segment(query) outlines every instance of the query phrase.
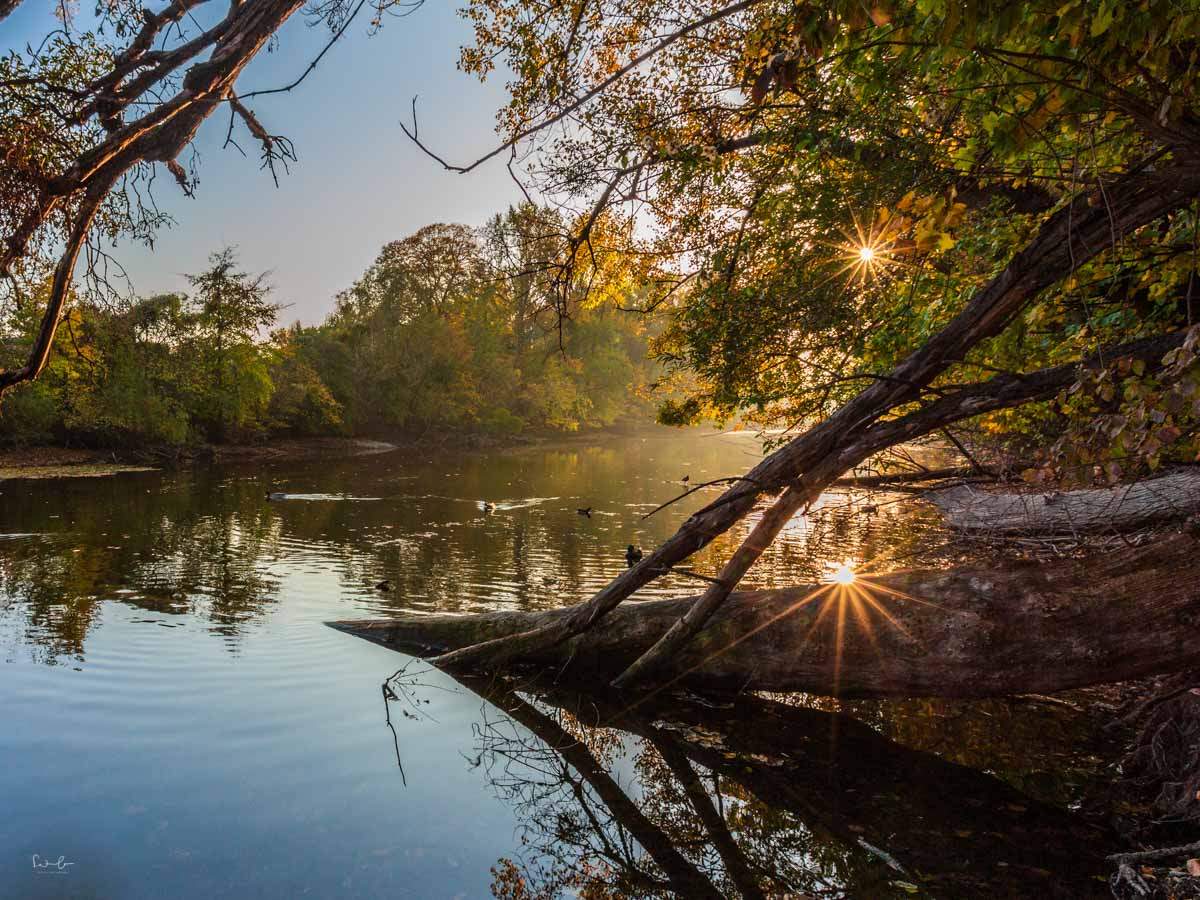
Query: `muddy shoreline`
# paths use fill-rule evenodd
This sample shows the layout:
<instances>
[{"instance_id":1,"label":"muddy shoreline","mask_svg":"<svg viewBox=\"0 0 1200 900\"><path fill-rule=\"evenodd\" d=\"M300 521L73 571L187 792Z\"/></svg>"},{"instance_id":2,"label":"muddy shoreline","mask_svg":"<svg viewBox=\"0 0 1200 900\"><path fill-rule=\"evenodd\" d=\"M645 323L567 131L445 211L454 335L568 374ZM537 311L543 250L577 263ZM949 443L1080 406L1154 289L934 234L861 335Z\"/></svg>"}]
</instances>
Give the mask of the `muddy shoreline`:
<instances>
[{"instance_id":1,"label":"muddy shoreline","mask_svg":"<svg viewBox=\"0 0 1200 900\"><path fill-rule=\"evenodd\" d=\"M253 445L208 445L179 449L145 448L121 450L36 446L0 450L0 480L95 477L202 463L279 461L362 456L397 450L401 445L381 441L322 437L318 438L277 440Z\"/></svg>"}]
</instances>

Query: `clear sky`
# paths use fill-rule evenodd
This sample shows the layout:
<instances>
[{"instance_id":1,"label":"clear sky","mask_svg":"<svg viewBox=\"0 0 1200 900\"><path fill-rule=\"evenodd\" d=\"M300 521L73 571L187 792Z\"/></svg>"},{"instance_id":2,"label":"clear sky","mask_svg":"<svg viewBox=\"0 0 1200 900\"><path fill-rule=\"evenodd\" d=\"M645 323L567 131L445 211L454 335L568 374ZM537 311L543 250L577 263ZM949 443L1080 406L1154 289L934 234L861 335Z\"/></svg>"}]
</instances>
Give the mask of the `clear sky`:
<instances>
[{"instance_id":1,"label":"clear sky","mask_svg":"<svg viewBox=\"0 0 1200 900\"><path fill-rule=\"evenodd\" d=\"M291 306L280 315L283 321L319 322L332 307L333 295L350 284L372 262L382 245L435 221L449 221L475 225L522 198L500 159L468 175L449 174L409 143L397 124L409 115L412 96L418 95L422 138L452 161L472 159L495 145L494 113L506 100L503 71L482 84L456 70L458 48L472 36L452 0L430 0L406 18L388 18L381 32L369 37L367 15L354 23L297 90L248 102L268 130L294 140L299 160L276 188L268 172L260 171L257 148L242 128L239 141L248 156L222 148L229 116L220 110L205 123L197 138L200 182L194 199L185 198L164 170L156 183L155 198L177 224L159 233L154 250L126 244L115 251L140 294L186 289L182 273L202 270L209 253L229 244L238 246L243 269L271 272L277 301ZM282 29L274 52L262 51L239 80L238 93L288 84L298 76L330 37L325 26L311 27L300 12ZM0 26L0 46L39 40L54 23L49 0L29 0ZM188 150L179 159L188 167Z\"/></svg>"}]
</instances>

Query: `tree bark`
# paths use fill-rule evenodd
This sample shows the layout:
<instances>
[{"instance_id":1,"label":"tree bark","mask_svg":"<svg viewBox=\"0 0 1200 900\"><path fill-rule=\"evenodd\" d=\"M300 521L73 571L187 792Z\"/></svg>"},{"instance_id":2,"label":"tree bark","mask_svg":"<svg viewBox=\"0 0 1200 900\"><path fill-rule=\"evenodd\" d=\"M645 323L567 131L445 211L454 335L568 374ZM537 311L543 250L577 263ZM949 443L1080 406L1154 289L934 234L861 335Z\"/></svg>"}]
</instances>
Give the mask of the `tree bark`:
<instances>
[{"instance_id":1,"label":"tree bark","mask_svg":"<svg viewBox=\"0 0 1200 900\"><path fill-rule=\"evenodd\" d=\"M1156 478L1109 488L1090 488L1061 492L993 493L962 485L931 492L924 495L940 509L951 527L968 532L998 534L1069 534L1111 530L1125 531L1200 514L1200 468L1178 470Z\"/></svg>"},{"instance_id":2,"label":"tree bark","mask_svg":"<svg viewBox=\"0 0 1200 900\"><path fill-rule=\"evenodd\" d=\"M656 681L701 690L806 692L847 697L987 697L1029 692L1043 693L1200 667L1200 538L1178 534L1103 557L1044 564L1015 562L859 578L852 586L819 585L733 594L697 636L656 671ZM613 678L656 642L696 601L691 598L626 604L611 613L604 628L593 629L565 643L534 648L513 661L552 669L566 680L594 682ZM430 656L489 640L551 628L580 612L576 607L542 612L497 612L471 616L440 615L330 623L333 627L395 649Z\"/></svg>"},{"instance_id":3,"label":"tree bark","mask_svg":"<svg viewBox=\"0 0 1200 900\"><path fill-rule=\"evenodd\" d=\"M0 394L13 385L36 377L47 364L57 329L61 320L78 256L97 213L113 183L112 179L98 181L88 190L80 206L54 272L46 309L43 314L37 335L29 351L26 364L11 371L0 369Z\"/></svg>"}]
</instances>

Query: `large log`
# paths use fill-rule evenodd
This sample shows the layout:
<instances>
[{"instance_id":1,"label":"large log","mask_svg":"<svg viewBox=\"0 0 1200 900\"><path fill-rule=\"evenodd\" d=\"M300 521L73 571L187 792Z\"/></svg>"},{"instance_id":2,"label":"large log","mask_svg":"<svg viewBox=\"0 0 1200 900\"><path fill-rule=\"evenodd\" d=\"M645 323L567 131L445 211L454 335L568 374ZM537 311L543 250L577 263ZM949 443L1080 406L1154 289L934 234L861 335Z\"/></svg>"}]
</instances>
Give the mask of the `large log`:
<instances>
[{"instance_id":1,"label":"large log","mask_svg":"<svg viewBox=\"0 0 1200 900\"><path fill-rule=\"evenodd\" d=\"M1200 514L1200 468L1186 468L1155 478L1109 488L1088 488L1063 492L991 492L964 484L928 493L926 497L939 507L951 527L968 532L1003 534L1069 534L1113 530L1124 531Z\"/></svg>"},{"instance_id":2,"label":"large log","mask_svg":"<svg viewBox=\"0 0 1200 900\"><path fill-rule=\"evenodd\" d=\"M1200 540L1188 534L1173 534L1145 545L1098 557L1052 563L1012 562L861 577L848 586L830 584L733 594L700 634L657 673L657 681L703 690L799 691L849 697L983 697L1029 692L1048 692L1200 667ZM550 667L565 681L607 681L649 648L695 601L687 599L626 603L611 612L605 624L557 646L537 649L514 660L515 664ZM549 626L575 611L568 608L538 612L491 612L473 616L433 615L330 623L333 627L401 651L428 657L487 640Z\"/></svg>"}]
</instances>

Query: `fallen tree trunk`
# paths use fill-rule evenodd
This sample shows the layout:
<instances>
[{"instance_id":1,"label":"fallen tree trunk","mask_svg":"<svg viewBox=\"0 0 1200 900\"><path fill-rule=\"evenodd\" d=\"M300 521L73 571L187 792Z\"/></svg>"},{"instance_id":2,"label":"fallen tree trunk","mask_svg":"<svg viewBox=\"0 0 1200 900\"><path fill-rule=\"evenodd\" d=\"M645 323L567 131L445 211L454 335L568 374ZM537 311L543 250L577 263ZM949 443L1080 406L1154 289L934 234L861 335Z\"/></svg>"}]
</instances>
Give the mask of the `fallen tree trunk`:
<instances>
[{"instance_id":1,"label":"fallen tree trunk","mask_svg":"<svg viewBox=\"0 0 1200 900\"><path fill-rule=\"evenodd\" d=\"M1022 375L1007 374L945 394L908 415L874 424L855 440L844 430L835 436L824 428L840 416L850 415L851 405L844 406L834 417L767 457L722 496L688 518L673 536L585 602L572 607L570 614L539 626L452 650L435 660L440 668L467 672L485 666L500 668L545 647L555 646L594 627L607 613L651 581L705 546L751 510L761 492L789 485L726 564L718 581L692 610L692 616L664 634L660 643L637 661L638 675L651 676L658 661L670 655L702 626L787 521L807 500L814 499L836 478L880 450L911 440L956 421L1052 395L1077 378L1078 364L1067 364ZM1084 366L1098 366L1103 358L1127 356L1153 362L1186 339L1186 331L1125 344L1083 361ZM789 466L805 472L801 477L788 478ZM628 678L634 667L621 674L627 687L635 680Z\"/></svg>"},{"instance_id":2,"label":"fallen tree trunk","mask_svg":"<svg viewBox=\"0 0 1200 900\"><path fill-rule=\"evenodd\" d=\"M1177 519L1200 513L1200 469L1183 469L1157 478L1109 488L1090 488L1057 493L994 493L963 485L930 492L924 495L940 509L951 527L968 532L1003 534L1068 534L1109 530L1127 530Z\"/></svg>"},{"instance_id":3,"label":"fallen tree trunk","mask_svg":"<svg viewBox=\"0 0 1200 900\"><path fill-rule=\"evenodd\" d=\"M977 290L962 310L920 347L821 422L776 451L715 502L690 517L673 536L567 616L539 628L460 648L436 660L442 669L466 671L484 664L499 668L510 661L569 640L589 630L636 591L703 547L751 511L761 494L787 488L727 563L690 618L683 620L618 677L622 686L654 678L667 659L680 650L719 608L793 512L816 497L831 482L879 450L984 412L1042 397L1042 389L1055 380L1053 369L1029 377L1004 376L951 393L896 421L880 421L891 411L922 399L929 385L982 341L999 334L1034 297L1123 236L1190 202L1200 191L1200 168L1191 163L1167 172L1155 173L1149 185L1145 172L1129 173L1107 189L1104 208L1096 208L1088 196L1080 196L1047 218L1034 238L995 276Z\"/></svg>"},{"instance_id":4,"label":"fallen tree trunk","mask_svg":"<svg viewBox=\"0 0 1200 900\"><path fill-rule=\"evenodd\" d=\"M1200 540L1184 533L1099 558L1046 563L1015 563L860 577L851 585L822 585L732 594L698 635L656 671L656 681L704 690L798 691L849 697L981 697L1030 692L1043 693L1181 670L1200 665L1196 627L1200 622ZM650 647L696 602L691 598L624 604L611 612L604 625L560 645L534 648L513 662L551 667L565 680L609 681ZM429 657L485 641L550 627L577 613L577 607L540 612L494 612L471 616L440 615L329 623L335 628L402 651Z\"/></svg>"}]
</instances>

